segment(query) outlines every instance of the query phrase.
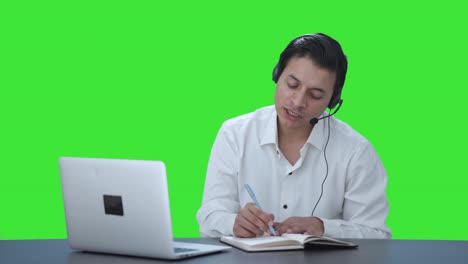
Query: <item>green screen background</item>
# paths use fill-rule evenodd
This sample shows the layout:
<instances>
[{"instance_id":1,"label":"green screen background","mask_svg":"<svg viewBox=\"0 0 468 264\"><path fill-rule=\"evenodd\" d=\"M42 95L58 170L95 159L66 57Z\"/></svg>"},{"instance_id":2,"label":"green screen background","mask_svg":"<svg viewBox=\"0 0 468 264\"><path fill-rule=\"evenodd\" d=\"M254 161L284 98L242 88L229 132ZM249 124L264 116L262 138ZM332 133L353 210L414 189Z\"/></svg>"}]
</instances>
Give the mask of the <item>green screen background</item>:
<instances>
[{"instance_id":1,"label":"green screen background","mask_svg":"<svg viewBox=\"0 0 468 264\"><path fill-rule=\"evenodd\" d=\"M465 150L467 146L464 101L468 94L466 85L467 7L459 1L372 1L361 3L354 1L307 1L172 1L132 1L128 3L93 1L41 1L0 3L0 152L0 239L66 238L66 231L58 165L58 156L74 156L161 160L167 165L174 235L178 237L199 237L195 214L201 203L206 166L213 141L223 121L273 103L274 84L270 77L280 53L291 39L303 33L323 32L340 41L349 60L349 70L343 93L344 104L337 116L351 125L372 142L384 163L390 178L387 191L390 204L388 223L396 239L468 239L466 186L468 182Z\"/></svg>"}]
</instances>

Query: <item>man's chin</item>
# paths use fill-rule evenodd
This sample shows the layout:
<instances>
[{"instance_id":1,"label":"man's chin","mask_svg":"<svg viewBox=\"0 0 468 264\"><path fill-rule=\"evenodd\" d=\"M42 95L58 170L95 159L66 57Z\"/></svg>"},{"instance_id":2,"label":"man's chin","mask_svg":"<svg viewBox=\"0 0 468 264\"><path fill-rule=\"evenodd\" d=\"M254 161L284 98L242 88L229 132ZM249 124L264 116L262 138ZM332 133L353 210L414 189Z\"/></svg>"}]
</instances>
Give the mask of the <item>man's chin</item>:
<instances>
[{"instance_id":1,"label":"man's chin","mask_svg":"<svg viewBox=\"0 0 468 264\"><path fill-rule=\"evenodd\" d=\"M288 120L284 120L284 122L282 122L283 127L288 129L292 129L309 128L310 126L310 125L302 119L303 120L294 121Z\"/></svg>"}]
</instances>

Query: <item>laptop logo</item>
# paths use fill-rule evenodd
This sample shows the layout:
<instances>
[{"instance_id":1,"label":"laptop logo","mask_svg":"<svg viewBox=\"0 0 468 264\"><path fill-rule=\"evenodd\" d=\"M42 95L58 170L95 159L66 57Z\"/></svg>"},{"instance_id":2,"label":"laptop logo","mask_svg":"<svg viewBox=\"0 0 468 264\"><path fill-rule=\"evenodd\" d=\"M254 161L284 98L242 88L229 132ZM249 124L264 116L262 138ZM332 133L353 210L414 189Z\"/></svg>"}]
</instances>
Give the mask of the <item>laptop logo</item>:
<instances>
[{"instance_id":1,"label":"laptop logo","mask_svg":"<svg viewBox=\"0 0 468 264\"><path fill-rule=\"evenodd\" d=\"M123 209L122 198L121 196L111 195L103 195L103 200L104 204L105 214L123 216L124 214Z\"/></svg>"}]
</instances>

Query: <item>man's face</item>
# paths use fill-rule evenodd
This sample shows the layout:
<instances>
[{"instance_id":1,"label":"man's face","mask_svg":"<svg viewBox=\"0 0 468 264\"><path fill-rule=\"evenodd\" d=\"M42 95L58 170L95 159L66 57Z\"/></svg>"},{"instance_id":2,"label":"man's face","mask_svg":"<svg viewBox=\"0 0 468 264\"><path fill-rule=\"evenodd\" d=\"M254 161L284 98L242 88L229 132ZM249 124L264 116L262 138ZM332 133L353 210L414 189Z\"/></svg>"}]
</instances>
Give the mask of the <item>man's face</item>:
<instances>
[{"instance_id":1,"label":"man's face","mask_svg":"<svg viewBox=\"0 0 468 264\"><path fill-rule=\"evenodd\" d=\"M331 98L336 77L335 73L314 64L312 60L308 57L294 57L290 58L277 83L275 95L275 105L278 116L279 126L284 129L310 129L311 126L309 122L312 118L320 116L325 110L329 103Z\"/></svg>"}]
</instances>

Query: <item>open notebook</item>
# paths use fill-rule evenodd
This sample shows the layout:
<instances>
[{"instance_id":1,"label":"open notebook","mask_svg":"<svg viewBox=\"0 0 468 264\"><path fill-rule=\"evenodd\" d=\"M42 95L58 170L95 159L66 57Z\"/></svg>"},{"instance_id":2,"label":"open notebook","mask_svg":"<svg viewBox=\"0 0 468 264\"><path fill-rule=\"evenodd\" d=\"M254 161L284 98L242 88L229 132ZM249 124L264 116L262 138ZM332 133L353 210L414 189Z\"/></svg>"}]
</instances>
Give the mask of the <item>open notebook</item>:
<instances>
[{"instance_id":1,"label":"open notebook","mask_svg":"<svg viewBox=\"0 0 468 264\"><path fill-rule=\"evenodd\" d=\"M324 237L310 235L296 234L284 234L281 236L261 236L253 238L239 238L231 236L225 236L221 237L220 241L246 251L269 251L284 250L303 249L306 244L312 244L333 246L340 247L351 247L349 248L357 247L358 245L350 242Z\"/></svg>"}]
</instances>

